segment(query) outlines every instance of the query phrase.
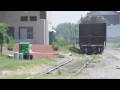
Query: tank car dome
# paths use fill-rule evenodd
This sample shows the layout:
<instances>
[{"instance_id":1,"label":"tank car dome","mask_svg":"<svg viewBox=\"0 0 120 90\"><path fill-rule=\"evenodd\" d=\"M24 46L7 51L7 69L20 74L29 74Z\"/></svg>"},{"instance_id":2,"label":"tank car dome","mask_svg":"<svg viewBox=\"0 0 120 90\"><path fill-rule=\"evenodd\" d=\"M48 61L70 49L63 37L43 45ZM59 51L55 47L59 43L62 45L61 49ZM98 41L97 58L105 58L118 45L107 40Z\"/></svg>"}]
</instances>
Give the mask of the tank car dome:
<instances>
[{"instance_id":1,"label":"tank car dome","mask_svg":"<svg viewBox=\"0 0 120 90\"><path fill-rule=\"evenodd\" d=\"M81 23L106 23L108 21L102 16L87 16L83 18L82 16L81 20Z\"/></svg>"}]
</instances>

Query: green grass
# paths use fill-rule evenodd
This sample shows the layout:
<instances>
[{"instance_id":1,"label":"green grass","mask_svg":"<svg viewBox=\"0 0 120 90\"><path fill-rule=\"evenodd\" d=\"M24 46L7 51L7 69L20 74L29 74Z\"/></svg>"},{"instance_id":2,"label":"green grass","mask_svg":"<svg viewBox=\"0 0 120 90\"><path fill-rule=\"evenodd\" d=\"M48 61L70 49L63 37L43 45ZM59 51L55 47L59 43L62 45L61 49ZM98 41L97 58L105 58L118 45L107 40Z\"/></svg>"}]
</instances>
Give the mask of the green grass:
<instances>
[{"instance_id":1,"label":"green grass","mask_svg":"<svg viewBox=\"0 0 120 90\"><path fill-rule=\"evenodd\" d=\"M2 56L0 56L0 71L7 70L14 70L22 68L31 68L37 65L43 65L43 64L47 65L51 65L51 63L55 61L55 59L45 58L40 59L28 60L17 60L11 59L4 55Z\"/></svg>"},{"instance_id":2,"label":"green grass","mask_svg":"<svg viewBox=\"0 0 120 90\"><path fill-rule=\"evenodd\" d=\"M59 76L60 74L61 76L62 72L59 68L57 72Z\"/></svg>"},{"instance_id":3,"label":"green grass","mask_svg":"<svg viewBox=\"0 0 120 90\"><path fill-rule=\"evenodd\" d=\"M80 67L84 65L86 63L87 63L88 60L82 60L84 61L80 61L75 64L77 65L81 66Z\"/></svg>"},{"instance_id":4,"label":"green grass","mask_svg":"<svg viewBox=\"0 0 120 90\"><path fill-rule=\"evenodd\" d=\"M94 54L92 55L93 59L100 58L102 58L101 55L96 55Z\"/></svg>"},{"instance_id":5,"label":"green grass","mask_svg":"<svg viewBox=\"0 0 120 90\"><path fill-rule=\"evenodd\" d=\"M58 58L64 58L66 56L62 55L59 55Z\"/></svg>"},{"instance_id":6,"label":"green grass","mask_svg":"<svg viewBox=\"0 0 120 90\"><path fill-rule=\"evenodd\" d=\"M27 79L27 78L32 76L28 74L27 74L24 74L20 75L16 75L4 76L0 76L0 79Z\"/></svg>"},{"instance_id":7,"label":"green grass","mask_svg":"<svg viewBox=\"0 0 120 90\"><path fill-rule=\"evenodd\" d=\"M66 54L70 53L75 56L78 57L83 57L84 55L85 54L80 54L69 50L70 46L69 45L67 46L62 46L61 45L60 50Z\"/></svg>"},{"instance_id":8,"label":"green grass","mask_svg":"<svg viewBox=\"0 0 120 90\"><path fill-rule=\"evenodd\" d=\"M74 73L68 73L61 70L59 72L59 70L55 73L54 73L43 75L38 74L34 75L28 74L14 75L6 76L0 76L0 79L28 79L26 78L33 79L65 79L69 76L74 76Z\"/></svg>"}]
</instances>

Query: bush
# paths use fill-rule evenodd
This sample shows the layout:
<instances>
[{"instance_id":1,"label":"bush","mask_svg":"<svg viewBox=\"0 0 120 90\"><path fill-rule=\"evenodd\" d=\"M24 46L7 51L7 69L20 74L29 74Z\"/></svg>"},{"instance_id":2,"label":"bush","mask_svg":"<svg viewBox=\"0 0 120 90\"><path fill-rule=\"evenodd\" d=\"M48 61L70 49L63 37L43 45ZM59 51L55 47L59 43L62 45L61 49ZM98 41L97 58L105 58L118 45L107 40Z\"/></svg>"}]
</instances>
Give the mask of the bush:
<instances>
[{"instance_id":1,"label":"bush","mask_svg":"<svg viewBox=\"0 0 120 90\"><path fill-rule=\"evenodd\" d=\"M53 42L52 45L54 49L54 50L58 50L59 48L58 44L55 42Z\"/></svg>"},{"instance_id":2,"label":"bush","mask_svg":"<svg viewBox=\"0 0 120 90\"><path fill-rule=\"evenodd\" d=\"M69 42L66 40L65 40L58 38L59 39L55 39L52 44L52 45L54 49L54 50L58 50L60 46L61 47L69 45Z\"/></svg>"},{"instance_id":3,"label":"bush","mask_svg":"<svg viewBox=\"0 0 120 90\"><path fill-rule=\"evenodd\" d=\"M8 36L8 42L9 40L8 46L8 50L11 50L12 52L14 45L14 40L12 36Z\"/></svg>"},{"instance_id":4,"label":"bush","mask_svg":"<svg viewBox=\"0 0 120 90\"><path fill-rule=\"evenodd\" d=\"M57 40L58 45L62 46L66 46L69 45L69 42L65 40Z\"/></svg>"}]
</instances>

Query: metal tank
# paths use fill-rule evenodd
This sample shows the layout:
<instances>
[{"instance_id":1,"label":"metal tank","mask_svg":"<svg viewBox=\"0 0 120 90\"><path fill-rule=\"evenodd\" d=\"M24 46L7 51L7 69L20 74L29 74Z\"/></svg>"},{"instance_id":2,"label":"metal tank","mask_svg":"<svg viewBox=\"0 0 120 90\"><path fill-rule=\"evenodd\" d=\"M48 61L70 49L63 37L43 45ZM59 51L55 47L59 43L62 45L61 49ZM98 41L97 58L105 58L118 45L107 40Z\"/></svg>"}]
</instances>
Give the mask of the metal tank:
<instances>
[{"instance_id":1,"label":"metal tank","mask_svg":"<svg viewBox=\"0 0 120 90\"><path fill-rule=\"evenodd\" d=\"M18 52L14 52L14 58L15 60L19 60L19 53Z\"/></svg>"},{"instance_id":2,"label":"metal tank","mask_svg":"<svg viewBox=\"0 0 120 90\"><path fill-rule=\"evenodd\" d=\"M23 60L23 53L19 53L19 60Z\"/></svg>"}]
</instances>

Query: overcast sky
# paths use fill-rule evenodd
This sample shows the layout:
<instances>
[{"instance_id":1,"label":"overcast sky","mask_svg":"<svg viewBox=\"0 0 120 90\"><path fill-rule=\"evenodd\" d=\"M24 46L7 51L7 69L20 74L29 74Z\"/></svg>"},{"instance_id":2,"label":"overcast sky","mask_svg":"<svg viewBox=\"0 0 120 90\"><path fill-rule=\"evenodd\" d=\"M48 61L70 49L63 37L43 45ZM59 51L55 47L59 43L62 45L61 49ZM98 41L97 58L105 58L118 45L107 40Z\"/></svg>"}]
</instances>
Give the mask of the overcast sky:
<instances>
[{"instance_id":1,"label":"overcast sky","mask_svg":"<svg viewBox=\"0 0 120 90\"><path fill-rule=\"evenodd\" d=\"M55 28L58 24L67 22L76 23L77 23L77 21L81 18L81 14L83 17L89 12L91 11L52 11L52 23Z\"/></svg>"}]
</instances>

